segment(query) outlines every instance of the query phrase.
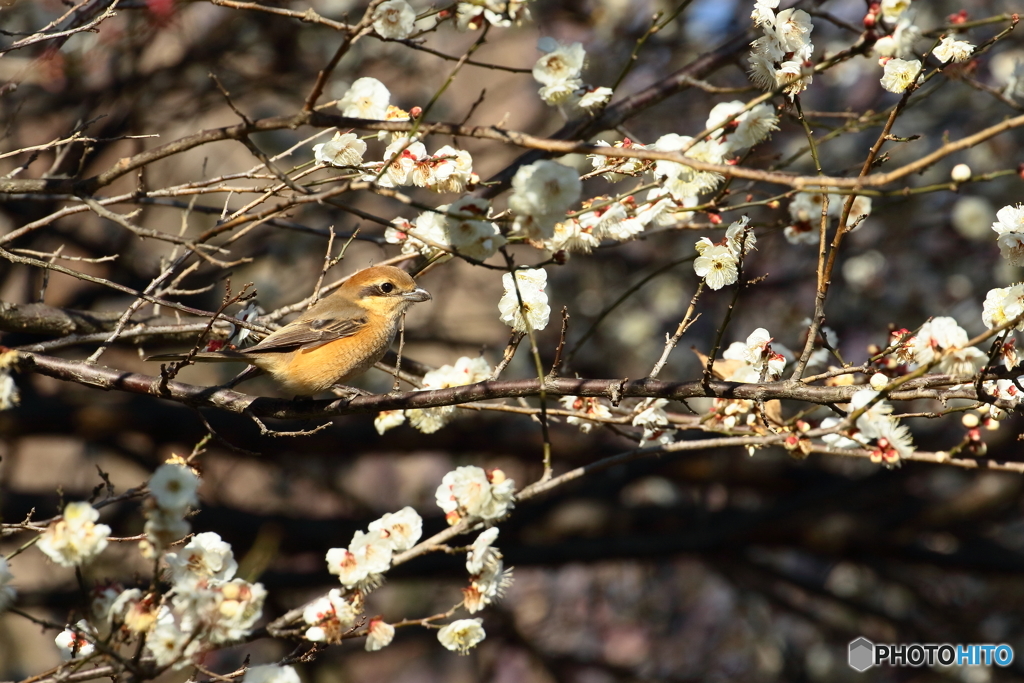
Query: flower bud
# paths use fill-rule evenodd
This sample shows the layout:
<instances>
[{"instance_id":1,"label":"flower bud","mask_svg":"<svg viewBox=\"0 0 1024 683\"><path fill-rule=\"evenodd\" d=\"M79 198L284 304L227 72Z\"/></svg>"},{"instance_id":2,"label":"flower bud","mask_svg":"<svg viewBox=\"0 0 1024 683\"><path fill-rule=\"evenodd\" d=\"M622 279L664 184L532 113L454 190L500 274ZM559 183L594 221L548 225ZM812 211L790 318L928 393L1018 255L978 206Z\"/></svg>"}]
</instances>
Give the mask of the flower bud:
<instances>
[{"instance_id":1,"label":"flower bud","mask_svg":"<svg viewBox=\"0 0 1024 683\"><path fill-rule=\"evenodd\" d=\"M951 171L951 179L958 183L968 181L972 176L972 170L967 164L961 163L953 167Z\"/></svg>"}]
</instances>

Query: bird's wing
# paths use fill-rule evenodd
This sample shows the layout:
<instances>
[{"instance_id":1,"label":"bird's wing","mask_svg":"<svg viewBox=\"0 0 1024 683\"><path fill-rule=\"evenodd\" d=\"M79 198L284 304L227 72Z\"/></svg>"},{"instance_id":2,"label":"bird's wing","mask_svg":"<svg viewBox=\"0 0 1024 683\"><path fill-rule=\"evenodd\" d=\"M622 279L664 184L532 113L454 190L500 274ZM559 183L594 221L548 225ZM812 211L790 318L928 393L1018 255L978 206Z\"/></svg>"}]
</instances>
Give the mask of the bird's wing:
<instances>
[{"instance_id":1,"label":"bird's wing","mask_svg":"<svg viewBox=\"0 0 1024 683\"><path fill-rule=\"evenodd\" d=\"M314 347L355 334L367 325L366 311L355 304L339 306L335 303L328 307L318 305L296 320L270 335L254 346L244 350L246 354L270 352L287 352Z\"/></svg>"}]
</instances>

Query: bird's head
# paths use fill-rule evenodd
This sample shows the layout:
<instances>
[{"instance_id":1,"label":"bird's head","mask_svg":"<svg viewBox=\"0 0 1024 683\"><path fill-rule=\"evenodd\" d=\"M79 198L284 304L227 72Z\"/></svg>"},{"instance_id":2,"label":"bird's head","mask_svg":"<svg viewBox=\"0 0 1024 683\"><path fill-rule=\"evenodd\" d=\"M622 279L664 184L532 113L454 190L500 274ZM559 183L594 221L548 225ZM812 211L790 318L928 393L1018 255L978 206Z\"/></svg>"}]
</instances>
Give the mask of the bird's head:
<instances>
[{"instance_id":1,"label":"bird's head","mask_svg":"<svg viewBox=\"0 0 1024 683\"><path fill-rule=\"evenodd\" d=\"M384 314L403 311L413 303L427 301L432 298L428 291L417 286L416 282L407 272L392 266L374 266L353 274L343 286L344 292L351 296L352 300L367 309Z\"/></svg>"}]
</instances>

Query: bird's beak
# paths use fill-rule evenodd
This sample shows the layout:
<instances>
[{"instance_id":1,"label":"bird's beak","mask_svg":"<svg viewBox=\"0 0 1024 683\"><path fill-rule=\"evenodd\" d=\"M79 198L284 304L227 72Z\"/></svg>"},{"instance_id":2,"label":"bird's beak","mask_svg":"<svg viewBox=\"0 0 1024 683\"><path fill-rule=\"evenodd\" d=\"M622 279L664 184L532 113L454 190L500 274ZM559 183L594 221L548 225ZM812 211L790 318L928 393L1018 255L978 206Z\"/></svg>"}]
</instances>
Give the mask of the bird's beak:
<instances>
[{"instance_id":1,"label":"bird's beak","mask_svg":"<svg viewBox=\"0 0 1024 683\"><path fill-rule=\"evenodd\" d=\"M405 301L412 302L423 302L433 299L429 292L422 288L417 288L410 292L403 294L402 297Z\"/></svg>"}]
</instances>

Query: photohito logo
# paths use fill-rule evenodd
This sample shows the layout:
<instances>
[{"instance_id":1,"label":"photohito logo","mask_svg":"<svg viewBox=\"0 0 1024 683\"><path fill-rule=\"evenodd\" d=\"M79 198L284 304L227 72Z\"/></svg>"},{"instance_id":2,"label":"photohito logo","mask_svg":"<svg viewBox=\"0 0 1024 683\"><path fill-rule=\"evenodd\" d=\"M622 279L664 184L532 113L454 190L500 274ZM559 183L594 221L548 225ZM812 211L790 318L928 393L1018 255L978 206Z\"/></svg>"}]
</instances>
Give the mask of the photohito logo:
<instances>
[{"instance_id":1,"label":"photohito logo","mask_svg":"<svg viewBox=\"0 0 1024 683\"><path fill-rule=\"evenodd\" d=\"M859 672L865 672L869 667L887 664L891 666L952 666L1008 666L1013 662L1014 654L1012 647L1005 644L971 644L967 645L937 644L876 644L862 636L849 643L848 658L849 666Z\"/></svg>"}]
</instances>

